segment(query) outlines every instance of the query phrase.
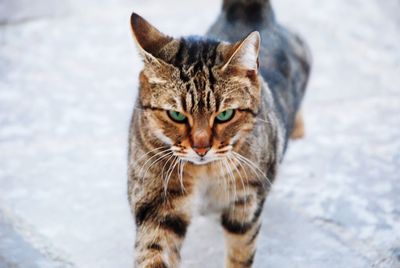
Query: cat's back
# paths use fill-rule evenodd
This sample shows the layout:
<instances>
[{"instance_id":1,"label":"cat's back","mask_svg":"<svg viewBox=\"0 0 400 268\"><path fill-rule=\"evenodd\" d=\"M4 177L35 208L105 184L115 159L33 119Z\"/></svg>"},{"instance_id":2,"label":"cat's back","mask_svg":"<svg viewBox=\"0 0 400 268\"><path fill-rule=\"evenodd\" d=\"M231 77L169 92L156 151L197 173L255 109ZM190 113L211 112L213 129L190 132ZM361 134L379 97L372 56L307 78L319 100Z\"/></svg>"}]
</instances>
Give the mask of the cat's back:
<instances>
[{"instance_id":1,"label":"cat's back","mask_svg":"<svg viewBox=\"0 0 400 268\"><path fill-rule=\"evenodd\" d=\"M309 50L301 38L277 23L274 13L269 0L224 0L222 11L217 20L210 28L207 35L211 37L230 42L235 42L241 39L253 31L259 31L261 38L261 44L259 60L260 66L260 74L268 85L273 96L277 113L285 127L288 136L293 125L295 114L299 108L305 89L310 72L311 60Z\"/></svg>"}]
</instances>

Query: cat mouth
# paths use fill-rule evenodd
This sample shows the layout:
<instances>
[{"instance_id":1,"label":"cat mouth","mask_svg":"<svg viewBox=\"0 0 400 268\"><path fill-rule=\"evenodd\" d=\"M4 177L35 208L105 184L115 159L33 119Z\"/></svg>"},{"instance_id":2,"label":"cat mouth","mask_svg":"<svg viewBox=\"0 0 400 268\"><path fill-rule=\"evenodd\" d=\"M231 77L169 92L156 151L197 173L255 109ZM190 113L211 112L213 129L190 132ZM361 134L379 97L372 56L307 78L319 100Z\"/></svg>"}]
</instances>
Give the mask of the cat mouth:
<instances>
[{"instance_id":1,"label":"cat mouth","mask_svg":"<svg viewBox=\"0 0 400 268\"><path fill-rule=\"evenodd\" d=\"M218 160L212 159L208 159L202 158L204 159L183 159L186 161L191 163L195 165L206 165L216 161Z\"/></svg>"},{"instance_id":2,"label":"cat mouth","mask_svg":"<svg viewBox=\"0 0 400 268\"><path fill-rule=\"evenodd\" d=\"M174 155L179 157L182 160L190 162L197 165L203 165L208 164L212 162L220 160L226 157L226 156L229 152L230 147L229 149L228 147L227 149L215 151L210 150L206 155L201 156L197 154L191 149L183 151L176 151L175 150Z\"/></svg>"},{"instance_id":3,"label":"cat mouth","mask_svg":"<svg viewBox=\"0 0 400 268\"><path fill-rule=\"evenodd\" d=\"M212 162L216 161L220 159L220 157L211 157L207 155L203 156L197 156L199 155L194 156L184 155L177 153L179 154L174 154L174 155L179 157L181 160L185 161L198 165L203 165L208 164Z\"/></svg>"},{"instance_id":4,"label":"cat mouth","mask_svg":"<svg viewBox=\"0 0 400 268\"><path fill-rule=\"evenodd\" d=\"M210 158L203 156L205 157L197 157L193 159L187 160L194 164L199 165L203 165L208 164L212 162L219 160L214 158Z\"/></svg>"},{"instance_id":5,"label":"cat mouth","mask_svg":"<svg viewBox=\"0 0 400 268\"><path fill-rule=\"evenodd\" d=\"M195 155L197 156L190 156L184 155L186 156L179 155L179 157L181 160L189 162L196 165L206 165L220 160L225 158L225 156L220 156L212 155L214 156L209 155L201 156Z\"/></svg>"}]
</instances>

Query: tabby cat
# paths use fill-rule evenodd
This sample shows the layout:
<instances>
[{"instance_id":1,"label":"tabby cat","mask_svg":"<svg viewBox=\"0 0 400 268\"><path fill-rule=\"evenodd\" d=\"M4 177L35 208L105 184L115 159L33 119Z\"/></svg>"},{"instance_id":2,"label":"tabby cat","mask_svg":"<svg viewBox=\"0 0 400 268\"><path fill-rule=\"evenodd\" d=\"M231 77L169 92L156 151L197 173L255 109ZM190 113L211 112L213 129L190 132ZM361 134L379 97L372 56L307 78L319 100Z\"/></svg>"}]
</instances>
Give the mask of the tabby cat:
<instances>
[{"instance_id":1,"label":"tabby cat","mask_svg":"<svg viewBox=\"0 0 400 268\"><path fill-rule=\"evenodd\" d=\"M178 267L180 262L180 249L198 201L205 207L219 213L226 239L226 268L252 267L255 254L257 237L260 230L262 208L286 148L289 137L300 138L303 134L303 125L299 109L310 72L310 53L301 39L277 23L268 0L224 0L221 14L204 37L193 36L180 38L173 38L162 33L134 12L131 17L133 35L144 61L144 67L140 74L139 93L132 117L129 140L128 197L137 227L135 249L135 267Z\"/></svg>"}]
</instances>

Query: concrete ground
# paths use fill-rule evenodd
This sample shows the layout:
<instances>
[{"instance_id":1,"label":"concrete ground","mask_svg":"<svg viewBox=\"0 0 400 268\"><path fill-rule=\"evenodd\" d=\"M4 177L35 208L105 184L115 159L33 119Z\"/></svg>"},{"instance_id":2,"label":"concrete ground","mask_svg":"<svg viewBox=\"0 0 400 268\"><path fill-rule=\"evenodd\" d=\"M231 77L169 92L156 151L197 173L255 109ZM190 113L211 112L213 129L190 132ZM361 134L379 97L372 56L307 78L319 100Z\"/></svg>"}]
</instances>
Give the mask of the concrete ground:
<instances>
[{"instance_id":1,"label":"concrete ground","mask_svg":"<svg viewBox=\"0 0 400 268\"><path fill-rule=\"evenodd\" d=\"M0 267L97 267L132 267L134 227L126 198L126 161L128 124L137 89L137 78L141 63L130 35L129 16L133 10L147 18L165 32L172 35L203 34L219 12L221 1L135 0L63 1L37 0L34 6L27 0L5 0L0 3ZM264 221L255 267L333 267L400 267L400 70L400 2L396 0L343 0L329 1L307 0L277 0L273 2L279 20L301 33L310 44L314 58L313 74L304 105L307 133L306 138L291 144L263 214ZM222 267L223 243L220 226L213 219L198 217L191 227L184 248L182 267Z\"/></svg>"}]
</instances>

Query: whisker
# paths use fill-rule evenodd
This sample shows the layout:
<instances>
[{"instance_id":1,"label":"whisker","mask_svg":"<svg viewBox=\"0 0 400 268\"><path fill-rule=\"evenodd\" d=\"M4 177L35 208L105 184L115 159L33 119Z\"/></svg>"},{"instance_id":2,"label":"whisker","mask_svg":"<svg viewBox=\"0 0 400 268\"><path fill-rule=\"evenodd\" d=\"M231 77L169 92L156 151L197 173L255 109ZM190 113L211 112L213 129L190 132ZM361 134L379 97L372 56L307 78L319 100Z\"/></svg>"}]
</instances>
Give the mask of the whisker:
<instances>
[{"instance_id":1,"label":"whisker","mask_svg":"<svg viewBox=\"0 0 400 268\"><path fill-rule=\"evenodd\" d=\"M238 174L241 181L242 186L245 194L245 199L244 210L247 210L247 202L248 192L249 192L244 183L242 175L237 166L233 163L233 165ZM232 157L235 161L236 160L234 156L232 154L230 158L228 155L228 159L232 162L233 162ZM240 163L239 160L238 163Z\"/></svg>"},{"instance_id":2,"label":"whisker","mask_svg":"<svg viewBox=\"0 0 400 268\"><path fill-rule=\"evenodd\" d=\"M186 163L186 161L184 160L179 159L181 160L179 160L180 162L179 175L181 187L181 190L184 192L186 192L183 182L183 176L184 166Z\"/></svg>"},{"instance_id":3,"label":"whisker","mask_svg":"<svg viewBox=\"0 0 400 268\"><path fill-rule=\"evenodd\" d=\"M272 187L272 184L268 177L266 176L262 170L251 161L247 158L240 154L236 152L231 152L233 153L240 159L245 163L251 168L252 168L253 172L255 172L255 174L259 174L262 175L262 178L265 178L267 181L269 185L269 187Z\"/></svg>"},{"instance_id":4,"label":"whisker","mask_svg":"<svg viewBox=\"0 0 400 268\"><path fill-rule=\"evenodd\" d=\"M142 177L142 181L143 181L147 174L147 173L151 167L163 159L167 157L172 155L172 152L168 152L167 154L161 156L152 162L150 163L143 176Z\"/></svg>"},{"instance_id":5,"label":"whisker","mask_svg":"<svg viewBox=\"0 0 400 268\"><path fill-rule=\"evenodd\" d=\"M164 196L165 198L166 196L166 190L165 185L166 177L164 171L166 166L172 158L173 159L174 159L174 155L172 155L174 154L170 155L168 159L165 162L162 168L161 173L161 179L163 180ZM171 165L170 165L167 171L168 174L168 171L171 167ZM166 199L167 198L163 199L166 200Z\"/></svg>"},{"instance_id":6,"label":"whisker","mask_svg":"<svg viewBox=\"0 0 400 268\"><path fill-rule=\"evenodd\" d=\"M166 166L169 162L170 160L174 158L174 157L173 153L165 162L161 171L161 177L164 181L164 171ZM170 165L169 168L171 167Z\"/></svg>"},{"instance_id":7,"label":"whisker","mask_svg":"<svg viewBox=\"0 0 400 268\"><path fill-rule=\"evenodd\" d=\"M144 168L145 168L148 162L155 157L157 157L159 155L169 151L169 149L165 149L167 150L164 150L155 154L145 161L145 162L140 169L138 173L139 177L140 176L143 169Z\"/></svg>"},{"instance_id":8,"label":"whisker","mask_svg":"<svg viewBox=\"0 0 400 268\"><path fill-rule=\"evenodd\" d=\"M230 203L232 199L231 194L230 196L231 191L233 195L233 201L235 198L235 192L233 192L232 182L230 173L225 159L224 157L223 162L226 172L226 179L228 187L229 194L228 199L229 197L228 202ZM232 211L233 210L233 206L229 206L230 211Z\"/></svg>"},{"instance_id":9,"label":"whisker","mask_svg":"<svg viewBox=\"0 0 400 268\"><path fill-rule=\"evenodd\" d=\"M239 158L238 160L238 157L234 155L231 155L233 159L237 161L240 166L243 170L245 174L246 178L246 182L248 183L248 175L246 169L242 164L240 160Z\"/></svg>"},{"instance_id":10,"label":"whisker","mask_svg":"<svg viewBox=\"0 0 400 268\"><path fill-rule=\"evenodd\" d=\"M134 159L134 164L133 162L134 166L135 166L139 164L140 160L149 154L160 149L165 148L166 148L165 146L161 146L156 148L155 148L147 152L142 155L137 159Z\"/></svg>"},{"instance_id":11,"label":"whisker","mask_svg":"<svg viewBox=\"0 0 400 268\"><path fill-rule=\"evenodd\" d=\"M238 199L237 198L237 191L236 187L235 178L233 174L232 170L229 164L225 158L224 160L225 164L228 170L231 180L233 187L234 185L233 191L234 189L234 200Z\"/></svg>"},{"instance_id":12,"label":"whisker","mask_svg":"<svg viewBox=\"0 0 400 268\"><path fill-rule=\"evenodd\" d=\"M254 178L258 180L263 186L263 188L265 188L264 183L265 182L261 179L266 176L264 174L260 174L256 169L247 162L243 161L243 160L238 158L238 161L240 161L244 164L249 168L250 168L253 174L254 174Z\"/></svg>"},{"instance_id":13,"label":"whisker","mask_svg":"<svg viewBox=\"0 0 400 268\"><path fill-rule=\"evenodd\" d=\"M177 159L179 158L175 156L175 158L173 158L173 162L174 161L171 165L167 171L167 177L165 181L164 194L166 197L167 195L168 185L172 174L175 168L178 163Z\"/></svg>"},{"instance_id":14,"label":"whisker","mask_svg":"<svg viewBox=\"0 0 400 268\"><path fill-rule=\"evenodd\" d=\"M273 124L269 121L264 120L260 118L256 117L255 119L264 123L269 124L267 125L271 125Z\"/></svg>"},{"instance_id":15,"label":"whisker","mask_svg":"<svg viewBox=\"0 0 400 268\"><path fill-rule=\"evenodd\" d=\"M227 189L227 183L225 174L222 174L223 170L222 159L218 161L218 162L220 166L220 175L222 179L223 177L224 182L224 186L225 196L225 198L227 193L228 195L228 200L230 200L230 196L229 189Z\"/></svg>"}]
</instances>

